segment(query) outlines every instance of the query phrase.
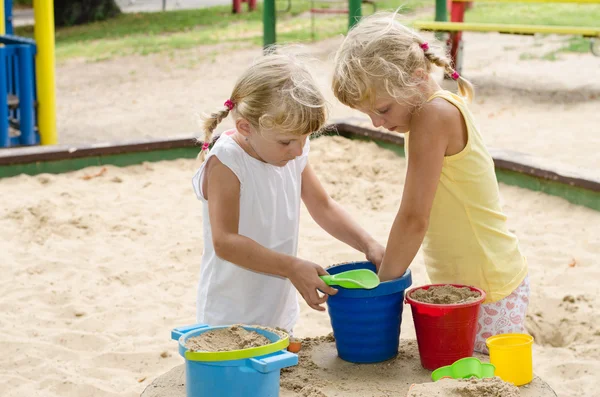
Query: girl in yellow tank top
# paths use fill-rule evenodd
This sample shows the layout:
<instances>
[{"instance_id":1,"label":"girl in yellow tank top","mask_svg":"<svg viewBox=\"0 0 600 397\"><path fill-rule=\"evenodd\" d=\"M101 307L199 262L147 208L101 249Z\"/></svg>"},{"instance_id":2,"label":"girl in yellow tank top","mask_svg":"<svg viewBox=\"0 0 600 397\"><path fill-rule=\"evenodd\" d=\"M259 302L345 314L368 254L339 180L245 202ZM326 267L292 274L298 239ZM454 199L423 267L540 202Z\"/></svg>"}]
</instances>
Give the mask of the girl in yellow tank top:
<instances>
[{"instance_id":1,"label":"girl in yellow tank top","mask_svg":"<svg viewBox=\"0 0 600 397\"><path fill-rule=\"evenodd\" d=\"M378 272L383 281L402 276L422 245L427 272L432 283L451 283L471 285L486 291L486 300L480 313L476 350L486 352L485 339L492 335L511 332L523 332L529 293L526 260L520 250L517 237L508 230L506 217L501 208L499 190L493 163L466 103L473 95L472 85L452 68L445 56L437 53L416 33L396 21L394 14L379 13L363 19L350 31L336 55L332 87L335 95L343 103L368 115L374 126L405 134L406 150L408 162L406 180L400 208L392 226L384 258ZM446 74L458 82L459 96L444 90L429 76L434 64L445 69Z\"/></svg>"}]
</instances>

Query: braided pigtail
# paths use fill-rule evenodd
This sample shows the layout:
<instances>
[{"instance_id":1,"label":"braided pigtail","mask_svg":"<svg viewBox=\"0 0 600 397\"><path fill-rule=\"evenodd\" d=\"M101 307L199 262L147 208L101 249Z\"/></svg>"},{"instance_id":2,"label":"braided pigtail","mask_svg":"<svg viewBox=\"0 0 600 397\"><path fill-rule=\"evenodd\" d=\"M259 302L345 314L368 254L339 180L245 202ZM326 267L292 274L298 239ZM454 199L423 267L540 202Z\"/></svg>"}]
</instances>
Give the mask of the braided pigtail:
<instances>
[{"instance_id":1,"label":"braided pigtail","mask_svg":"<svg viewBox=\"0 0 600 397\"><path fill-rule=\"evenodd\" d=\"M206 154L212 141L214 131L220 122L227 117L234 106L233 101L227 100L224 105L224 109L211 113L208 117L204 118L203 125L203 129L205 133L204 140L202 143L202 148L197 158L202 161L206 158Z\"/></svg>"},{"instance_id":2,"label":"braided pigtail","mask_svg":"<svg viewBox=\"0 0 600 397\"><path fill-rule=\"evenodd\" d=\"M458 88L459 94L470 102L474 96L474 89L472 84L458 73L452 66L449 60L446 56L440 56L431 50L427 42L422 42L418 45L423 49L425 57L433 64L444 69L445 73L458 83Z\"/></svg>"}]
</instances>

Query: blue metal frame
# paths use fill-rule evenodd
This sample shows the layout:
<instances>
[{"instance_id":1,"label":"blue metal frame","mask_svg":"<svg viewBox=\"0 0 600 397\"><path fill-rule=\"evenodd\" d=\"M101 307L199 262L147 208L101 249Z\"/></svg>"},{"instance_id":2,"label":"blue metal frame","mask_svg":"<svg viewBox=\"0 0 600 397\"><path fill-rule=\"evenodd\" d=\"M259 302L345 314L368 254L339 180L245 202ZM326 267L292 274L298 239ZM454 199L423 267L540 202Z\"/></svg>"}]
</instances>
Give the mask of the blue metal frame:
<instances>
[{"instance_id":1,"label":"blue metal frame","mask_svg":"<svg viewBox=\"0 0 600 397\"><path fill-rule=\"evenodd\" d=\"M5 14L5 34L9 34L10 35L14 34L13 23L12 24L13 19L12 12L12 0L4 0Z\"/></svg>"},{"instance_id":2,"label":"blue metal frame","mask_svg":"<svg viewBox=\"0 0 600 397\"><path fill-rule=\"evenodd\" d=\"M13 34L14 32L12 24L12 0L4 0L4 29L6 30L5 34Z\"/></svg>"},{"instance_id":3,"label":"blue metal frame","mask_svg":"<svg viewBox=\"0 0 600 397\"><path fill-rule=\"evenodd\" d=\"M9 134L8 103L8 94L4 95L0 95L0 147L6 147L11 146L11 142ZM6 64L3 60L7 58L6 55L6 48L0 46L0 89L0 93L8 93L7 86L7 78L1 78L3 76L7 76Z\"/></svg>"},{"instance_id":4,"label":"blue metal frame","mask_svg":"<svg viewBox=\"0 0 600 397\"><path fill-rule=\"evenodd\" d=\"M7 35L0 35L0 43L7 45L12 44L22 44L31 45L35 47L36 43L34 39L26 38L9 34L5 34Z\"/></svg>"},{"instance_id":5,"label":"blue metal frame","mask_svg":"<svg viewBox=\"0 0 600 397\"><path fill-rule=\"evenodd\" d=\"M34 74L34 67L32 46L26 45L16 45L16 53L19 65L18 87L19 95L19 116L18 118L21 132L20 141L20 145L34 145L39 143L39 137L36 137L35 124L34 82L32 78Z\"/></svg>"},{"instance_id":6,"label":"blue metal frame","mask_svg":"<svg viewBox=\"0 0 600 397\"><path fill-rule=\"evenodd\" d=\"M39 144L40 138L37 130L36 93L35 60L36 49L35 40L9 35L0 36L0 43L5 45L0 52L0 93L7 93L0 96L0 147L31 145ZM17 109L9 110L7 98L9 94L19 97L19 105ZM20 136L10 138L9 133L10 119L19 125Z\"/></svg>"}]
</instances>

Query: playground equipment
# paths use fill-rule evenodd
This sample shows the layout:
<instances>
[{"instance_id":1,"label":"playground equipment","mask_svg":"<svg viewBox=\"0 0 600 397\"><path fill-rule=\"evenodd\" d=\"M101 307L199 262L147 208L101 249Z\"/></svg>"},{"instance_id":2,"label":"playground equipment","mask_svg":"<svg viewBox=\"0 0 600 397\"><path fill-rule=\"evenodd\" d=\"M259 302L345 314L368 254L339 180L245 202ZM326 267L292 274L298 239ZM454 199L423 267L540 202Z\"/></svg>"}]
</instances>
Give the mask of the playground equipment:
<instances>
[{"instance_id":1,"label":"playground equipment","mask_svg":"<svg viewBox=\"0 0 600 397\"><path fill-rule=\"evenodd\" d=\"M462 32L466 31L485 32L496 32L510 34L530 35L539 34L555 34L581 36L591 39L591 51L596 55L600 55L600 49L598 49L598 40L600 40L600 26L592 27L560 26L504 24L492 23L464 23L464 14L472 0L436 0L435 21L415 21L413 25L416 29L450 33L447 43L454 68L460 73L462 72ZM600 4L600 0L476 0L482 1L521 3L568 3L591 4ZM447 3L450 3L450 15L451 21L447 23Z\"/></svg>"},{"instance_id":2,"label":"playground equipment","mask_svg":"<svg viewBox=\"0 0 600 397\"><path fill-rule=\"evenodd\" d=\"M248 3L248 7L249 11L251 11L255 10L256 6L256 0L233 0L233 13L241 13L241 3L246 2Z\"/></svg>"},{"instance_id":3,"label":"playground equipment","mask_svg":"<svg viewBox=\"0 0 600 397\"><path fill-rule=\"evenodd\" d=\"M275 0L264 0L263 7L263 46L265 50L270 46L276 44L276 13ZM363 0L348 0L348 9L343 11L348 13L348 27L349 29L360 20L362 13L362 6ZM311 15L313 13L311 7Z\"/></svg>"},{"instance_id":4,"label":"playground equipment","mask_svg":"<svg viewBox=\"0 0 600 397\"><path fill-rule=\"evenodd\" d=\"M43 145L57 144L55 101L55 81L54 24L53 1L36 1L34 8L35 27L34 32L34 40L13 35L12 18L12 0L4 0L1 10L0 21L0 92L5 93L0 95L0 148L7 147L43 144Z\"/></svg>"},{"instance_id":5,"label":"playground equipment","mask_svg":"<svg viewBox=\"0 0 600 397\"><path fill-rule=\"evenodd\" d=\"M349 9L345 7L339 7L339 5L347 3L346 1L334 0L311 0L311 6L310 10L311 18L311 38L314 42L315 38L316 27L315 22L315 15L320 14L349 14ZM371 0L361 0L361 4L369 4L372 8L372 12L375 13L377 9L375 1ZM360 13L359 15L354 17L353 20L349 20L349 28L353 26L354 22L355 24L360 17ZM324 4L328 7L317 7L318 5L322 5ZM334 8L329 8L329 6L334 6Z\"/></svg>"}]
</instances>

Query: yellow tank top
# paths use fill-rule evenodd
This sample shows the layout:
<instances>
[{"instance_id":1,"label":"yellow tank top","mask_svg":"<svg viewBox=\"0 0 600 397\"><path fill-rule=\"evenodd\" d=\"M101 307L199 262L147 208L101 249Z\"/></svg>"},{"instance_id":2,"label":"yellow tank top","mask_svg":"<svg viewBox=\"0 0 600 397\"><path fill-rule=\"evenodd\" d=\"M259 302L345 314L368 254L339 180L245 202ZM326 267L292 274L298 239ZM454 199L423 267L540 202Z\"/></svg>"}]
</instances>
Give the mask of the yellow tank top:
<instances>
[{"instance_id":1,"label":"yellow tank top","mask_svg":"<svg viewBox=\"0 0 600 397\"><path fill-rule=\"evenodd\" d=\"M422 246L428 275L432 283L453 283L470 285L483 289L487 295L485 303L494 302L504 298L517 288L527 274L527 261L520 251L517 237L508 230L506 217L502 211L493 160L485 146L483 140L474 123L473 118L462 98L448 91L438 91L428 99L428 102L437 97L442 98L454 105L461 113L465 121L468 134L468 141L465 148L457 154L445 157L440 179L434 200L427 232ZM409 156L408 139L405 139L407 157Z\"/></svg>"}]
</instances>

